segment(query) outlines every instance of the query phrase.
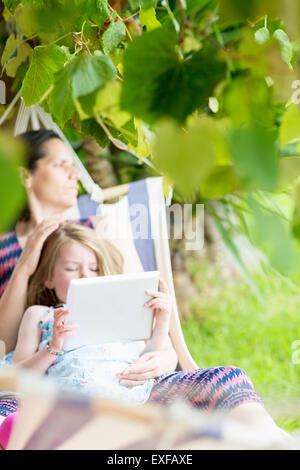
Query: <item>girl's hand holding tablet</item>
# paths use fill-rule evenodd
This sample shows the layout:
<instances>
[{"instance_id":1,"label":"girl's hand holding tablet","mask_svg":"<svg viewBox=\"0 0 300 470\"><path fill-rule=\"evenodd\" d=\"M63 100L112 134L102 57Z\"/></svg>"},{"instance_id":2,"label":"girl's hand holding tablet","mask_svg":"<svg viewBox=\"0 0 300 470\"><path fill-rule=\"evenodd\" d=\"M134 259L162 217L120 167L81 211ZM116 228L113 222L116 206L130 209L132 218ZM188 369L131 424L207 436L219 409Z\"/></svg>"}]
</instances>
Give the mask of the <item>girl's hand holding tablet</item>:
<instances>
[{"instance_id":1,"label":"girl's hand holding tablet","mask_svg":"<svg viewBox=\"0 0 300 470\"><path fill-rule=\"evenodd\" d=\"M142 385L146 380L155 378L166 372L166 363L162 358L166 352L166 360L169 360L169 370L173 371L177 361L176 353L174 351L174 358L170 358L170 352L169 348L170 344L168 334L171 314L172 302L168 287L164 280L160 278L159 282L161 287L161 291L146 291L146 294L153 298L146 302L145 306L154 310L154 317L155 323L152 338L149 342L143 355L138 358L136 362L125 369L119 376L121 384L128 387L134 387L138 385ZM164 366L162 371L161 363Z\"/></svg>"},{"instance_id":2,"label":"girl's hand holding tablet","mask_svg":"<svg viewBox=\"0 0 300 470\"><path fill-rule=\"evenodd\" d=\"M156 322L160 324L167 323L169 327L171 311L171 298L168 287L166 283L163 279L159 279L159 283L161 287L161 291L146 291L146 294L153 297L144 305L148 308L152 308L154 311L154 318Z\"/></svg>"},{"instance_id":3,"label":"girl's hand holding tablet","mask_svg":"<svg viewBox=\"0 0 300 470\"><path fill-rule=\"evenodd\" d=\"M74 335L79 327L79 325L65 325L64 323L65 319L69 313L69 311L62 308L57 308L54 312L53 333L51 343L51 347L56 351L63 351L66 337Z\"/></svg>"}]
</instances>

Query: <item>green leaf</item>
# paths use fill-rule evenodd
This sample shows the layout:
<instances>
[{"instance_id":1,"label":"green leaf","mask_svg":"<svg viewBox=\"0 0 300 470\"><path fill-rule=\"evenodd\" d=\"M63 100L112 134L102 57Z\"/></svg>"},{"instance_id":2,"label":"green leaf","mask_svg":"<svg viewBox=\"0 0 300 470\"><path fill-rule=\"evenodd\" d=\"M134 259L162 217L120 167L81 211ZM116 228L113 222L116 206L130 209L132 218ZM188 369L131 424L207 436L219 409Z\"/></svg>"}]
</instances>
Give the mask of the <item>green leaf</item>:
<instances>
[{"instance_id":1,"label":"green leaf","mask_svg":"<svg viewBox=\"0 0 300 470\"><path fill-rule=\"evenodd\" d=\"M24 203L25 199L25 192L21 183L19 171L18 167L23 163L24 147L17 139L2 131L0 134L0 202L1 206L0 221L0 232L6 231L11 225L12 221L18 217L20 209Z\"/></svg>"},{"instance_id":2,"label":"green leaf","mask_svg":"<svg viewBox=\"0 0 300 470\"><path fill-rule=\"evenodd\" d=\"M258 44L262 44L266 43L269 39L270 37L270 33L267 27L262 27L255 32L255 40L256 40Z\"/></svg>"},{"instance_id":3,"label":"green leaf","mask_svg":"<svg viewBox=\"0 0 300 470\"><path fill-rule=\"evenodd\" d=\"M77 56L70 61L65 68L65 76L70 82L72 86L72 96L74 102L79 97L90 93L105 86L107 82L114 79L116 74L116 69L111 60L107 56L95 54L93 56L89 55L85 55Z\"/></svg>"},{"instance_id":4,"label":"green leaf","mask_svg":"<svg viewBox=\"0 0 300 470\"><path fill-rule=\"evenodd\" d=\"M118 19L117 21L112 21L109 27L105 32L102 37L103 47L105 53L114 52L115 50L126 36L126 31L125 26L122 20Z\"/></svg>"},{"instance_id":5,"label":"green leaf","mask_svg":"<svg viewBox=\"0 0 300 470\"><path fill-rule=\"evenodd\" d=\"M81 32L83 24L91 20L101 28L109 16L109 10L107 0L43 0L37 1L23 0L22 4L26 3L18 16L18 21L20 24L22 32L27 36L38 35L46 43L71 32ZM84 39L88 39L86 35Z\"/></svg>"},{"instance_id":6,"label":"green leaf","mask_svg":"<svg viewBox=\"0 0 300 470\"><path fill-rule=\"evenodd\" d=\"M253 76L247 77L239 77L231 81L227 87L224 94L224 105L225 109L235 124L240 125L254 121L269 127L273 125L274 119L274 108L272 105L272 97L271 92L264 79Z\"/></svg>"},{"instance_id":7,"label":"green leaf","mask_svg":"<svg viewBox=\"0 0 300 470\"><path fill-rule=\"evenodd\" d=\"M287 225L278 214L263 210L260 207L253 199L249 200L249 205L252 209L254 216L254 234L256 242L267 254L273 267L283 274L288 275L294 272L299 262L299 257L294 240L289 232Z\"/></svg>"},{"instance_id":8,"label":"green leaf","mask_svg":"<svg viewBox=\"0 0 300 470\"><path fill-rule=\"evenodd\" d=\"M137 133L137 142L129 142L129 149L133 149L137 155L141 158L143 157L147 157L151 154L152 146L151 148L152 142L153 141L149 138L147 126L140 120L136 118L134 118L134 123L135 129Z\"/></svg>"},{"instance_id":9,"label":"green leaf","mask_svg":"<svg viewBox=\"0 0 300 470\"><path fill-rule=\"evenodd\" d=\"M130 5L133 10L141 8L142 9L146 10L148 9L156 6L157 0L129 0Z\"/></svg>"},{"instance_id":10,"label":"green leaf","mask_svg":"<svg viewBox=\"0 0 300 470\"><path fill-rule=\"evenodd\" d=\"M19 46L17 50L17 55L14 57L8 60L6 64L6 74L11 77L15 77L16 75L17 70L21 64L25 62L27 58L31 59L33 52L33 51L29 45L28 43L22 42Z\"/></svg>"},{"instance_id":11,"label":"green leaf","mask_svg":"<svg viewBox=\"0 0 300 470\"><path fill-rule=\"evenodd\" d=\"M100 28L102 27L109 17L110 13L107 0L97 0L95 3L94 0L90 0L89 4L90 3L92 11L88 11L88 16L93 18L93 19L97 24Z\"/></svg>"},{"instance_id":12,"label":"green leaf","mask_svg":"<svg viewBox=\"0 0 300 470\"><path fill-rule=\"evenodd\" d=\"M20 1L18 0L3 0L4 5L5 5L10 12L13 13L20 3Z\"/></svg>"},{"instance_id":13,"label":"green leaf","mask_svg":"<svg viewBox=\"0 0 300 470\"><path fill-rule=\"evenodd\" d=\"M279 164L279 189L282 191L289 189L292 185L300 183L300 157L286 157L280 159Z\"/></svg>"},{"instance_id":14,"label":"green leaf","mask_svg":"<svg viewBox=\"0 0 300 470\"><path fill-rule=\"evenodd\" d=\"M8 60L22 41L22 39L19 35L15 36L13 32L8 38L5 44L5 45L1 58L1 65L3 66Z\"/></svg>"},{"instance_id":15,"label":"green leaf","mask_svg":"<svg viewBox=\"0 0 300 470\"><path fill-rule=\"evenodd\" d=\"M200 190L201 192L201 196L207 199L214 199L241 191L242 188L241 183L235 170L234 166L226 165L216 166L209 175L201 186Z\"/></svg>"},{"instance_id":16,"label":"green leaf","mask_svg":"<svg viewBox=\"0 0 300 470\"><path fill-rule=\"evenodd\" d=\"M98 89L97 89L86 95L81 96L77 98L75 104L81 120L83 120L91 118L95 116L95 110L96 106L97 98L99 91Z\"/></svg>"},{"instance_id":17,"label":"green leaf","mask_svg":"<svg viewBox=\"0 0 300 470\"><path fill-rule=\"evenodd\" d=\"M299 240L300 238L300 184L296 185L293 191L294 209L292 224L293 233L295 237Z\"/></svg>"},{"instance_id":18,"label":"green leaf","mask_svg":"<svg viewBox=\"0 0 300 470\"><path fill-rule=\"evenodd\" d=\"M151 31L159 27L161 27L161 23L157 20L156 15L155 8L152 7L147 10L142 10L142 8L139 12L139 18L141 26L145 26L147 30L147 31Z\"/></svg>"},{"instance_id":19,"label":"green leaf","mask_svg":"<svg viewBox=\"0 0 300 470\"><path fill-rule=\"evenodd\" d=\"M95 108L94 108L96 112L99 111L103 117L109 119L118 129L128 122L132 116L130 114L124 111L120 110L119 102L120 104L121 85L119 81L112 81L107 83L105 87L99 92L96 99Z\"/></svg>"},{"instance_id":20,"label":"green leaf","mask_svg":"<svg viewBox=\"0 0 300 470\"><path fill-rule=\"evenodd\" d=\"M182 124L188 115L198 108L207 106L209 98L213 93L215 86L225 76L225 63L218 58L218 50L213 46L208 45L185 60L178 55L177 48L177 38L175 33L164 28L158 28L153 31L144 33L141 37L137 37L128 46L124 55L124 83L121 98L121 107L146 122L152 123L160 117L167 116L174 118Z\"/></svg>"},{"instance_id":21,"label":"green leaf","mask_svg":"<svg viewBox=\"0 0 300 470\"><path fill-rule=\"evenodd\" d=\"M162 122L158 128L153 151L153 159L155 167L169 179L188 199L192 198L196 191L201 190L202 184L205 184L206 179L210 174L218 158L218 139L221 139L217 125L213 119L207 117L198 119L194 122L184 131L178 126L170 121Z\"/></svg>"},{"instance_id":22,"label":"green leaf","mask_svg":"<svg viewBox=\"0 0 300 470\"><path fill-rule=\"evenodd\" d=\"M89 120L84 120L81 124L81 131L83 136L90 137L96 140L96 141L100 146L100 147L104 148L109 144L109 140L103 130L95 120L96 119L87 119Z\"/></svg>"},{"instance_id":23,"label":"green leaf","mask_svg":"<svg viewBox=\"0 0 300 470\"><path fill-rule=\"evenodd\" d=\"M292 69L293 69L291 62L293 58L293 46L289 39L288 35L282 29L278 29L274 32L274 36L277 40L279 42L281 51L282 57L285 63Z\"/></svg>"},{"instance_id":24,"label":"green leaf","mask_svg":"<svg viewBox=\"0 0 300 470\"><path fill-rule=\"evenodd\" d=\"M280 143L283 147L288 144L296 140L300 140L300 115L299 108L296 104L291 104L285 111L282 117L282 120L280 128Z\"/></svg>"},{"instance_id":25,"label":"green leaf","mask_svg":"<svg viewBox=\"0 0 300 470\"><path fill-rule=\"evenodd\" d=\"M34 51L31 65L24 78L21 94L27 107L39 102L43 97L53 83L54 79L54 75L58 70L62 68L66 60L66 54L59 46L52 44L54 45L41 46L37 46Z\"/></svg>"},{"instance_id":26,"label":"green leaf","mask_svg":"<svg viewBox=\"0 0 300 470\"><path fill-rule=\"evenodd\" d=\"M72 90L69 82L64 80L63 74L57 76L54 87L49 97L49 105L50 111L52 115L57 122L60 127L64 127L65 123L70 119L72 115L75 110L75 106L73 102L72 95Z\"/></svg>"},{"instance_id":27,"label":"green leaf","mask_svg":"<svg viewBox=\"0 0 300 470\"><path fill-rule=\"evenodd\" d=\"M278 165L279 151L276 144L276 137L273 132L255 123L252 123L240 128L235 129L230 136L230 143L232 155L238 171L246 185L250 185L250 188L256 187L270 191L275 190L278 182Z\"/></svg>"}]
</instances>

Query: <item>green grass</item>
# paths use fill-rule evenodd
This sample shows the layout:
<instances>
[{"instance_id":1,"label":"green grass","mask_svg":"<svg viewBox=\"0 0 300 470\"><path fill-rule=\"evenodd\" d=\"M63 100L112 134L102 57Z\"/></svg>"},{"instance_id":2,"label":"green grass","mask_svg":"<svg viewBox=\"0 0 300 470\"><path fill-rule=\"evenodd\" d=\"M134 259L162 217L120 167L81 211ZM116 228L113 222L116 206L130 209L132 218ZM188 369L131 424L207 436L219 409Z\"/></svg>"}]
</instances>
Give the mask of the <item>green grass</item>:
<instances>
[{"instance_id":1,"label":"green grass","mask_svg":"<svg viewBox=\"0 0 300 470\"><path fill-rule=\"evenodd\" d=\"M288 431L300 429L300 364L294 364L292 359L293 351L292 346L293 342L300 339L300 295L282 280L274 277L256 276L256 280L263 294L265 301L264 306L258 302L243 279L224 280L217 271L209 268L207 263L189 262L188 269L199 291L199 296L190 301L190 316L183 321L183 330L188 347L199 367L209 367L223 365L235 365L245 370L251 378L255 387L278 424ZM285 412L285 407L292 404L292 410ZM293 404L298 401L298 406Z\"/></svg>"}]
</instances>

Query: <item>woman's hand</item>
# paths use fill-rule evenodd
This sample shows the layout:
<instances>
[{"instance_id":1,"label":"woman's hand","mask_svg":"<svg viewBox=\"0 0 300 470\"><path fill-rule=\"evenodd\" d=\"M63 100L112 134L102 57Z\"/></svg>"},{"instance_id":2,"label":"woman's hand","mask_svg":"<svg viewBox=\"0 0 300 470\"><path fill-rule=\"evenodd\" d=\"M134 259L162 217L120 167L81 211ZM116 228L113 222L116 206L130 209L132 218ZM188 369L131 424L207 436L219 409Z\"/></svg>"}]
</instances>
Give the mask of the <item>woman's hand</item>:
<instances>
[{"instance_id":1,"label":"woman's hand","mask_svg":"<svg viewBox=\"0 0 300 470\"><path fill-rule=\"evenodd\" d=\"M56 351L63 351L65 340L67 336L73 336L76 332L75 330L79 328L79 325L65 325L64 322L66 317L69 313L69 311L62 308L57 308L59 309L55 309L54 314L53 333L51 343L51 347Z\"/></svg>"},{"instance_id":2,"label":"woman's hand","mask_svg":"<svg viewBox=\"0 0 300 470\"><path fill-rule=\"evenodd\" d=\"M44 220L36 226L32 233L28 237L17 265L18 269L25 273L28 278L34 273L37 267L43 245L47 237L58 228L60 224L64 222L61 216L52 216Z\"/></svg>"}]
</instances>

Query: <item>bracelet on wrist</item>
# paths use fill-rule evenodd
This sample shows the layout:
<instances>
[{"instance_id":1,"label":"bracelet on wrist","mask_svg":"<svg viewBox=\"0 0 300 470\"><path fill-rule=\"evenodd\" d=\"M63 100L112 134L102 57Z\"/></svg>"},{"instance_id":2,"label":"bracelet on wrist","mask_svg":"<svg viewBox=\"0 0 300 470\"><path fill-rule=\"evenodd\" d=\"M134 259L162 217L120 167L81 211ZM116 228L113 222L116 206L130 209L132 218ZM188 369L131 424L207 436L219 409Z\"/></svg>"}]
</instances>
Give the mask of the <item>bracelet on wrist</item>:
<instances>
[{"instance_id":1,"label":"bracelet on wrist","mask_svg":"<svg viewBox=\"0 0 300 470\"><path fill-rule=\"evenodd\" d=\"M54 356L62 356L64 355L64 351L57 351L53 349L49 342L46 344L46 348L49 353Z\"/></svg>"}]
</instances>

